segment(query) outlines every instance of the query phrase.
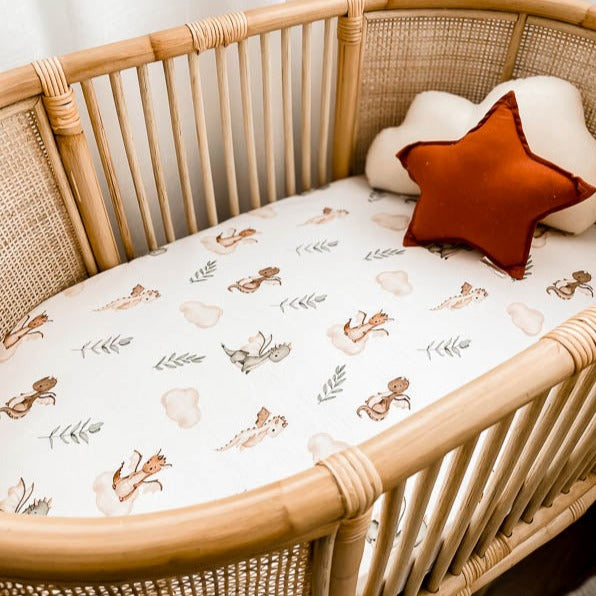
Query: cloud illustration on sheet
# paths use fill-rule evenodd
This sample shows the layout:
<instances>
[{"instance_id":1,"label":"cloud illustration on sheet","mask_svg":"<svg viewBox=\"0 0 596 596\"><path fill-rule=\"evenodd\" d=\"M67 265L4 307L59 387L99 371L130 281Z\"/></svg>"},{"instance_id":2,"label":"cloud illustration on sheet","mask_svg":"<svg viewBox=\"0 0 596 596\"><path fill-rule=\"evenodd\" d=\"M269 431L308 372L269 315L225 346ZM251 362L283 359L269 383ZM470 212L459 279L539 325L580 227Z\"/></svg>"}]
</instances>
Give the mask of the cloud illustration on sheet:
<instances>
[{"instance_id":1,"label":"cloud illustration on sheet","mask_svg":"<svg viewBox=\"0 0 596 596\"><path fill-rule=\"evenodd\" d=\"M397 296L402 296L410 294L412 291L412 286L409 281L407 272L403 271L388 271L379 273L376 277L377 283L385 290Z\"/></svg>"},{"instance_id":2,"label":"cloud illustration on sheet","mask_svg":"<svg viewBox=\"0 0 596 596\"><path fill-rule=\"evenodd\" d=\"M182 428L190 428L196 425L201 419L201 413L199 407L199 392L193 388L175 388L162 395L161 402L165 410L168 417L173 420Z\"/></svg>"},{"instance_id":3,"label":"cloud illustration on sheet","mask_svg":"<svg viewBox=\"0 0 596 596\"><path fill-rule=\"evenodd\" d=\"M506 309L511 318L513 323L527 335L534 336L540 333L543 327L544 317L540 311L530 308L524 304L519 302L515 302L510 304Z\"/></svg>"},{"instance_id":4,"label":"cloud illustration on sheet","mask_svg":"<svg viewBox=\"0 0 596 596\"><path fill-rule=\"evenodd\" d=\"M201 328L208 328L214 326L219 320L224 311L217 306L205 304L199 301L187 301L180 305L180 310L189 322Z\"/></svg>"}]
</instances>

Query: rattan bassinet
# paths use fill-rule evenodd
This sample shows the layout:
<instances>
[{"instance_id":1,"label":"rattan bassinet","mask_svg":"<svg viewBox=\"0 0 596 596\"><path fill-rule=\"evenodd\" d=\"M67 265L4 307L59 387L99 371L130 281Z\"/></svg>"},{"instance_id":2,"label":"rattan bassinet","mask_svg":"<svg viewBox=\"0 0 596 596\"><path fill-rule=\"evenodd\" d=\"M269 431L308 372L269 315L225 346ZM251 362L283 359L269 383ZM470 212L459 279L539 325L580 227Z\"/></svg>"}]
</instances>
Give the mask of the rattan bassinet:
<instances>
[{"instance_id":1,"label":"rattan bassinet","mask_svg":"<svg viewBox=\"0 0 596 596\"><path fill-rule=\"evenodd\" d=\"M334 179L361 172L368 144L381 128L400 122L416 92L438 88L478 101L499 81L544 73L570 80L582 93L588 129L596 135L596 6L580 0L405 0L294 0L286 3L197 21L173 29L20 67L0 74L0 152L18 156L19 167L2 169L0 237L0 335L46 298L87 277L136 256L133 236L115 170L112 141L102 122L94 81L108 74L149 251L158 247L143 176L133 142L121 71L136 69L165 240L175 239L149 83L148 64L163 63L182 201L189 235L198 229L184 137L193 133L182 129L174 58L187 55L207 223L218 223L217 209L232 214L277 199L271 57L277 58L270 40L281 31L281 106L284 140L285 196L327 184L329 161ZM183 509L111 519L40 518L0 513L0 594L354 594L372 504L384 495L377 545L363 593L395 594L403 584L406 593L472 594L581 516L596 498L595 372L596 352L596 307L592 306L498 367L367 442L334 455L304 473L235 497ZM228 205L216 200L217 179L211 168L199 61L215 52ZM227 56L238 50L248 185L245 196L237 187ZM414 543L442 461L452 453L451 479L443 487L424 542L412 561ZM408 510L397 552L389 556L406 481L416 475L414 505ZM260 36L263 97L255 97L250 82L248 41ZM263 106L265 195L260 195L256 144L262 137L252 118ZM302 77L291 80L291 32L301 35ZM445 524L466 471L470 487L454 524ZM313 65L311 43L314 31L322 32L323 52ZM106 186L100 185L89 144L94 137ZM311 114L311 97L320 84L320 111ZM300 115L292 114L294 86L302 99ZM479 459L471 460L480 433L486 437ZM294 156L294 119L300 122L298 155ZM334 114L333 143L327 143Z\"/></svg>"}]
</instances>

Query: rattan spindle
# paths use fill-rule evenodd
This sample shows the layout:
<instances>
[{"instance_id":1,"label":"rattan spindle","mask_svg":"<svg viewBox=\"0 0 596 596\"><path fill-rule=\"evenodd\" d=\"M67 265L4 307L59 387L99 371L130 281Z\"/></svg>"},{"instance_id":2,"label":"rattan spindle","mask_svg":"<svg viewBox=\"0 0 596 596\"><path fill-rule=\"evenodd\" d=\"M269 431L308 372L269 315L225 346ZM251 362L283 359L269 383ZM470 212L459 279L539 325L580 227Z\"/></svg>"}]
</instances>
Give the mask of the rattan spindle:
<instances>
[{"instance_id":1,"label":"rattan spindle","mask_svg":"<svg viewBox=\"0 0 596 596\"><path fill-rule=\"evenodd\" d=\"M315 541L313 555L313 569L312 584L314 596L326 596L329 592L330 578L330 574L333 556L333 552L335 540L335 533L321 537Z\"/></svg>"},{"instance_id":2,"label":"rattan spindle","mask_svg":"<svg viewBox=\"0 0 596 596\"><path fill-rule=\"evenodd\" d=\"M188 55L188 59L194 115L196 135L197 139L203 185L204 196L207 214L207 219L209 226L215 226L218 222L217 209L210 158L201 78L199 55L196 51Z\"/></svg>"},{"instance_id":3,"label":"rattan spindle","mask_svg":"<svg viewBox=\"0 0 596 596\"><path fill-rule=\"evenodd\" d=\"M379 530L364 591L364 596L378 596L382 586L387 563L390 557L395 538L397 527L400 517L402 511L403 501L407 480L403 480L394 488L384 493L381 513L379 521Z\"/></svg>"},{"instance_id":4,"label":"rattan spindle","mask_svg":"<svg viewBox=\"0 0 596 596\"><path fill-rule=\"evenodd\" d=\"M581 479L583 482L587 478L589 474L596 474L596 457L593 453L593 458L586 458L588 463L581 472L574 480ZM596 434L592 436L592 446L596 440Z\"/></svg>"},{"instance_id":5,"label":"rattan spindle","mask_svg":"<svg viewBox=\"0 0 596 596\"><path fill-rule=\"evenodd\" d=\"M497 505L498 499L510 478L521 453L542 410L549 393L545 392L521 408L497 466L492 475L488 487L483 496L478 508L475 512L457 552L452 566L455 573L457 573L471 554L486 523Z\"/></svg>"},{"instance_id":6,"label":"rattan spindle","mask_svg":"<svg viewBox=\"0 0 596 596\"><path fill-rule=\"evenodd\" d=\"M99 154L112 203L117 224L125 255L128 260L133 260L135 253L132 238L124 206L111 152L101 116L100 110L95 91L93 79L80 82Z\"/></svg>"},{"instance_id":7,"label":"rattan spindle","mask_svg":"<svg viewBox=\"0 0 596 596\"><path fill-rule=\"evenodd\" d=\"M523 33L526 25L527 17L527 13L520 13L515 24L509 43L509 44L501 78L502 81L506 81L512 78L512 76L516 61Z\"/></svg>"},{"instance_id":8,"label":"rattan spindle","mask_svg":"<svg viewBox=\"0 0 596 596\"><path fill-rule=\"evenodd\" d=\"M112 92L121 131L121 134L134 187L149 250L155 250L157 247L157 242L149 208L148 201L143 181L140 165L134 144L131 125L129 117L122 83L121 74L117 71L109 75Z\"/></svg>"},{"instance_id":9,"label":"rattan spindle","mask_svg":"<svg viewBox=\"0 0 596 596\"><path fill-rule=\"evenodd\" d=\"M582 478L583 472L587 469L587 465L593 456L593 452L590 448L596 444L596 419L592 413L589 413L589 417L587 422L585 431L581 436L581 438L577 437L575 442L572 446L573 450L560 469L543 500L542 506L550 507L558 494L560 493L570 477L577 473L577 477Z\"/></svg>"},{"instance_id":10,"label":"rattan spindle","mask_svg":"<svg viewBox=\"0 0 596 596\"><path fill-rule=\"evenodd\" d=\"M568 459L575 446L580 439L596 413L596 364L590 368L583 371L588 373L583 381L588 391L585 399L566 433L560 440L560 447L556 454L548 464L547 471L543 474L539 484L525 509L522 519L527 522L531 522L535 513L542 504L547 494L559 476L565 463Z\"/></svg>"},{"instance_id":11,"label":"rattan spindle","mask_svg":"<svg viewBox=\"0 0 596 596\"><path fill-rule=\"evenodd\" d=\"M54 176L62 198L63 203L73 228L85 268L89 275L95 275L98 271L91 246L88 238L72 191L56 145L48 140L44 142L44 148L52 168ZM42 139L51 139L53 133L48 117L40 102L36 101L33 111L38 129Z\"/></svg>"},{"instance_id":12,"label":"rattan spindle","mask_svg":"<svg viewBox=\"0 0 596 596\"><path fill-rule=\"evenodd\" d=\"M481 552L488 547L494 538L527 476L529 471L546 439L551 431L578 377L573 376L551 389L543 410L516 465L515 469L496 507L485 526L478 542L477 551Z\"/></svg>"},{"instance_id":13,"label":"rattan spindle","mask_svg":"<svg viewBox=\"0 0 596 596\"><path fill-rule=\"evenodd\" d=\"M241 90L243 113L243 120L247 160L249 178L250 198L251 207L255 209L261 206L255 142L250 69L248 55L248 44L247 40L242 40L238 42L238 50Z\"/></svg>"},{"instance_id":14,"label":"rattan spindle","mask_svg":"<svg viewBox=\"0 0 596 596\"><path fill-rule=\"evenodd\" d=\"M514 417L514 413L511 413L489 429L485 437L479 456L463 498L455 517L445 537L432 568L428 581L428 590L437 591L445 575L473 514L480 500L481 496Z\"/></svg>"},{"instance_id":15,"label":"rattan spindle","mask_svg":"<svg viewBox=\"0 0 596 596\"><path fill-rule=\"evenodd\" d=\"M42 99L69 182L72 188L89 241L99 268L106 269L119 264L120 258L88 145L82 127L73 91L68 82L61 61L54 57L33 62L33 70L43 93Z\"/></svg>"},{"instance_id":16,"label":"rattan spindle","mask_svg":"<svg viewBox=\"0 0 596 596\"><path fill-rule=\"evenodd\" d=\"M381 494L383 487L380 476L371 460L357 447L350 447L317 462L317 465L325 466L335 481L344 506L345 515L337 530L330 577L330 588L329 592L331 596L341 596L354 593L357 585L360 563L364 549L366 533L370 524L373 503Z\"/></svg>"},{"instance_id":17,"label":"rattan spindle","mask_svg":"<svg viewBox=\"0 0 596 596\"><path fill-rule=\"evenodd\" d=\"M442 532L444 528L463 480L479 437L474 438L457 448L452 459L427 529L426 535L415 558L414 564L408 576L404 590L404 596L415 596L418 592L435 551Z\"/></svg>"},{"instance_id":18,"label":"rattan spindle","mask_svg":"<svg viewBox=\"0 0 596 596\"><path fill-rule=\"evenodd\" d=\"M277 195L276 184L275 161L273 127L272 103L271 90L271 74L270 53L269 34L265 33L260 36L261 67L262 79L262 93L264 136L265 157L266 163L266 178L267 198L270 203L276 201Z\"/></svg>"},{"instance_id":19,"label":"rattan spindle","mask_svg":"<svg viewBox=\"0 0 596 596\"><path fill-rule=\"evenodd\" d=\"M360 55L362 40L364 1L360 0L348 0L348 14L338 18L337 85L336 105L334 122L333 159L333 179L349 176L354 144L355 123L357 110L357 102L360 73Z\"/></svg>"},{"instance_id":20,"label":"rattan spindle","mask_svg":"<svg viewBox=\"0 0 596 596\"><path fill-rule=\"evenodd\" d=\"M322 59L321 88L320 103L320 122L318 146L318 181L319 185L325 185L328 181L327 167L328 159L329 129L330 123L331 101L331 91L333 51L332 30L332 19L325 19L324 26L324 37Z\"/></svg>"},{"instance_id":21,"label":"rattan spindle","mask_svg":"<svg viewBox=\"0 0 596 596\"><path fill-rule=\"evenodd\" d=\"M284 141L285 189L287 197L296 193L295 173L294 140L293 135L293 120L291 66L291 29L285 28L281 30L282 72L282 95L283 117Z\"/></svg>"},{"instance_id":22,"label":"rattan spindle","mask_svg":"<svg viewBox=\"0 0 596 596\"><path fill-rule=\"evenodd\" d=\"M510 512L503 525L502 530L506 535L510 534L513 528L522 516L527 506L560 448L562 442L580 411L589 394L593 378L593 369L584 369L580 374L576 383L552 431L548 436L525 481L522 488L514 501Z\"/></svg>"},{"instance_id":23,"label":"rattan spindle","mask_svg":"<svg viewBox=\"0 0 596 596\"><path fill-rule=\"evenodd\" d=\"M172 133L173 137L183 201L188 233L192 234L198 231L197 221L193 199L182 124L180 115L178 94L176 80L175 68L173 58L162 61L165 78L171 122Z\"/></svg>"},{"instance_id":24,"label":"rattan spindle","mask_svg":"<svg viewBox=\"0 0 596 596\"><path fill-rule=\"evenodd\" d=\"M231 215L235 216L240 213L235 163L229 88L226 52L226 47L219 46L215 49L219 96L220 114L224 148L224 155L229 198L229 206Z\"/></svg>"},{"instance_id":25,"label":"rattan spindle","mask_svg":"<svg viewBox=\"0 0 596 596\"><path fill-rule=\"evenodd\" d=\"M432 493L443 459L441 458L427 468L419 472L410 504L406 512L402 533L396 550L389 564L389 572L385 583L383 592L384 596L394 596L401 590L403 582L409 570L408 562L411 558L417 536L420 530L424 515Z\"/></svg>"},{"instance_id":26,"label":"rattan spindle","mask_svg":"<svg viewBox=\"0 0 596 596\"><path fill-rule=\"evenodd\" d=\"M583 480L592 469L592 463L596 455L594 448L596 444L596 417L591 423L585 434L578 443L574 452L562 470L560 477L561 488L555 492L555 487L551 488L551 492L547 496L547 500L550 498L554 499L559 492L568 493L574 482L579 478Z\"/></svg>"},{"instance_id":27,"label":"rattan spindle","mask_svg":"<svg viewBox=\"0 0 596 596\"><path fill-rule=\"evenodd\" d=\"M312 63L311 52L312 24L309 23L302 26L302 65L301 84L301 157L302 165L301 174L302 192L310 190L312 186L311 169L311 125L312 120L311 116L312 86L311 63Z\"/></svg>"},{"instance_id":28,"label":"rattan spindle","mask_svg":"<svg viewBox=\"0 0 596 596\"><path fill-rule=\"evenodd\" d=\"M167 243L175 241L175 237L162 162L152 98L148 69L147 65L142 65L137 68L137 75L146 129L150 155L160 210L165 235Z\"/></svg>"}]
</instances>

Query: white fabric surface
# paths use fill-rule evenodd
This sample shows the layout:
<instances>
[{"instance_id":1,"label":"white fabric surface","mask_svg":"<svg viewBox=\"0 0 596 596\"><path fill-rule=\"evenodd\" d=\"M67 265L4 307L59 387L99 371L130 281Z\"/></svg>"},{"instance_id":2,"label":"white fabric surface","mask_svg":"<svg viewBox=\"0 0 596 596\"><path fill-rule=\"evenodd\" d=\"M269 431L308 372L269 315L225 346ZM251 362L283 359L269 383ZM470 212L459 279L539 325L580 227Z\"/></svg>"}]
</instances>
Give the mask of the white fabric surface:
<instances>
[{"instance_id":1,"label":"white fabric surface","mask_svg":"<svg viewBox=\"0 0 596 596\"><path fill-rule=\"evenodd\" d=\"M478 105L458 95L437 91L425 91L415 97L401 125L384 129L375 137L368 151L365 170L369 183L375 188L406 194L419 194L420 190L395 155L403 147L417 141L457 140L462 137L479 122L497 100L511 90L515 92L524 131L530 147L534 153L596 186L596 141L586 127L581 94L571 83L555 77L537 76L503 82L497 86ZM547 216L544 220L545 224L567 232L580 233L596 222L596 193L581 203Z\"/></svg>"},{"instance_id":2,"label":"white fabric surface","mask_svg":"<svg viewBox=\"0 0 596 596\"><path fill-rule=\"evenodd\" d=\"M333 183L330 187L245 214L88 280L44 302L0 344L0 433L4 454L0 470L0 510L46 513L64 516L94 516L148 512L199 503L248 490L310 467L313 461L348 443L356 444L394 424L531 344L538 336L592 303L590 272L594 268L595 227L573 238L544 228L535 239L527 279L514 281L483 262L476 251L402 248L401 240L414 204L406 198L372 191L362 176ZM366 313L365 322L382 310L388 319L358 341L359 310ZM396 400L373 421L362 407L390 394L391 380ZM257 332L279 347L271 358L254 358ZM259 285L249 279L268 266L280 269ZM564 280L581 271L584 284L570 291ZM136 449L140 455L139 473L133 476L129 463ZM220 452L238 433L247 429L242 442ZM458 338L450 355L443 349L448 338ZM229 237L241 240L232 246L224 246ZM348 321L352 339L343 332ZM119 480L111 486L122 462Z\"/></svg>"}]
</instances>

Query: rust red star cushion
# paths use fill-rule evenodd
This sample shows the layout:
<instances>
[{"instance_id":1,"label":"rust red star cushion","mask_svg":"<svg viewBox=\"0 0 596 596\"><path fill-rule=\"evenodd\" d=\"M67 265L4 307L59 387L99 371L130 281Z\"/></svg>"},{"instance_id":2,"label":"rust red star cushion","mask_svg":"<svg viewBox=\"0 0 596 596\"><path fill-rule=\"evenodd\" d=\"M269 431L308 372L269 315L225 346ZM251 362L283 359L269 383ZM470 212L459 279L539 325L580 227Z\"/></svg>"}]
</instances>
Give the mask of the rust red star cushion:
<instances>
[{"instance_id":1,"label":"rust red star cushion","mask_svg":"<svg viewBox=\"0 0 596 596\"><path fill-rule=\"evenodd\" d=\"M514 92L509 92L496 102L480 122L459 141L418 142L404 147L397 155L411 177L421 187L421 194L403 242L404 246L412 246L448 242L462 242L476 248L513 277L519 279L523 277L533 234L537 222L553 212L576 204L590 196L596 189L584 181L554 164L532 153L525 138Z\"/></svg>"}]
</instances>

